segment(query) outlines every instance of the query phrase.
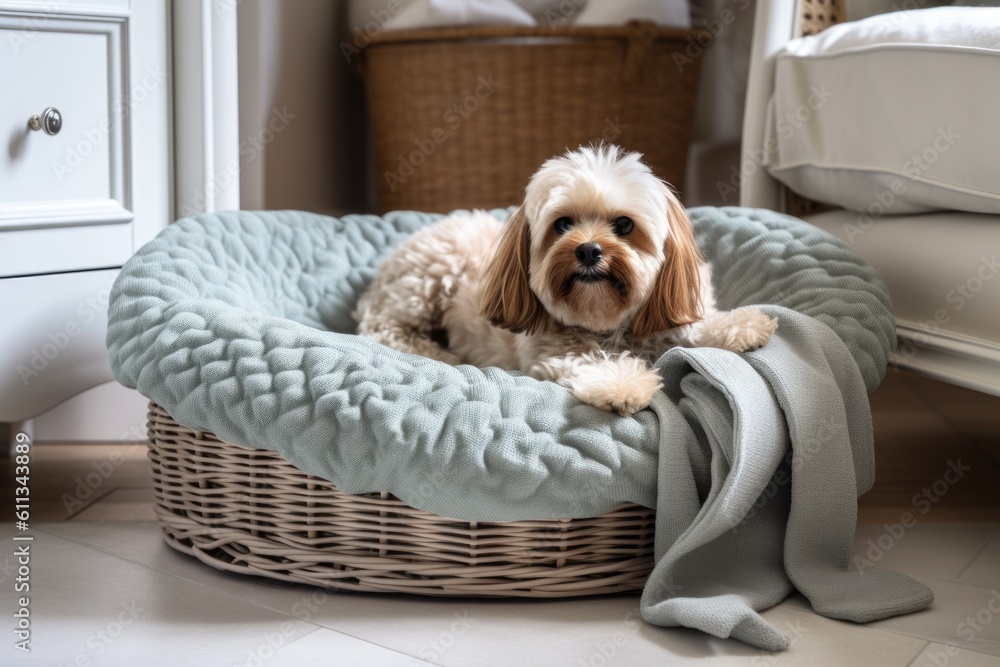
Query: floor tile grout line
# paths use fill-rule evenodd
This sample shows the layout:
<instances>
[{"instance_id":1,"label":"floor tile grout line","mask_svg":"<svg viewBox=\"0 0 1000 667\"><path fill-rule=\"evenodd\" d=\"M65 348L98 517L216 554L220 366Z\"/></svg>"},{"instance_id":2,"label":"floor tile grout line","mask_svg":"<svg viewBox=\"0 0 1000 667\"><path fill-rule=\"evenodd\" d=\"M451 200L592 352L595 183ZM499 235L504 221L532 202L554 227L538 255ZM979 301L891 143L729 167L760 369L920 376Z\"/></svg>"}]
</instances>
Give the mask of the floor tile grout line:
<instances>
[{"instance_id":1,"label":"floor tile grout line","mask_svg":"<svg viewBox=\"0 0 1000 667\"><path fill-rule=\"evenodd\" d=\"M952 637L948 640L937 638L929 639L927 636L916 634L903 628L877 627L871 624L879 621L866 622L858 625L867 629L897 635L926 642L925 646L921 648L921 653L931 643L939 643L946 644L950 641L954 641L957 637ZM920 575L921 579L930 579L985 591L991 590L973 584ZM989 657L998 658L998 655L981 651L965 646L958 646L960 650L984 655ZM800 614L813 615L820 615L809 610L790 606L785 606L787 610ZM912 667L912 660L907 667ZM914 661L920 656L919 652ZM905 614L896 618L907 616Z\"/></svg>"},{"instance_id":2,"label":"floor tile grout line","mask_svg":"<svg viewBox=\"0 0 1000 667\"><path fill-rule=\"evenodd\" d=\"M931 641L924 637L916 637L890 628L874 627L870 624L876 621L861 623L856 623L842 619L825 616L811 609L804 609L792 606L784 606L783 609L798 614L813 617L820 617L848 625L850 627L897 635L926 642L925 646L921 648L921 653Z\"/></svg>"},{"instance_id":3,"label":"floor tile grout line","mask_svg":"<svg viewBox=\"0 0 1000 667\"><path fill-rule=\"evenodd\" d=\"M43 529L38 530L51 536L71 542L80 546L132 564L147 570L170 577L175 578L211 591L217 592L244 603L313 626L313 630L301 636L306 636L320 629L325 629L340 635L400 654L413 659L425 662L422 658L405 653L393 648L375 643L371 641L300 617L282 610L235 595L216 586L197 581L172 573L120 556L69 537L50 532ZM294 643L299 637L288 644Z\"/></svg>"},{"instance_id":4,"label":"floor tile grout line","mask_svg":"<svg viewBox=\"0 0 1000 667\"><path fill-rule=\"evenodd\" d=\"M866 629L895 635L924 642L917 654L907 665L907 667L913 667L924 651L933 643L948 643L934 639L929 639L926 637L912 634L892 628L884 627L874 627L869 623L864 623L860 624L854 624ZM792 607L785 607L790 611L800 614L813 615L820 615L815 612L803 609ZM974 650L966 647L959 647L960 650L995 658L998 657L992 654Z\"/></svg>"},{"instance_id":5,"label":"floor tile grout line","mask_svg":"<svg viewBox=\"0 0 1000 667\"><path fill-rule=\"evenodd\" d=\"M87 503L81 508L72 513L63 520L66 521L71 521L82 513L97 503L106 498L115 491L117 487L111 486L102 494L94 498L91 502Z\"/></svg>"},{"instance_id":6,"label":"floor tile grout line","mask_svg":"<svg viewBox=\"0 0 1000 667\"><path fill-rule=\"evenodd\" d=\"M83 523L88 522L115 522L124 523L139 522L148 523L157 521L155 518L146 520L133 518L129 519L113 519L109 518L97 519L82 519L80 518L83 513L95 508L97 504L106 500L115 492L128 491L155 491L151 485L138 487L134 486L116 486L111 488L108 493L95 500L65 520L68 521L75 521ZM155 500L148 503L151 511L155 505Z\"/></svg>"},{"instance_id":7,"label":"floor tile grout line","mask_svg":"<svg viewBox=\"0 0 1000 667\"><path fill-rule=\"evenodd\" d=\"M410 659L418 661L418 664L435 665L441 667L440 663L429 662L420 658L390 647L384 646L363 638L355 637L346 633L334 630L325 626L318 625L316 630L305 634L280 647L284 648L309 636L320 630L329 630L341 635L349 637L374 647L382 649Z\"/></svg>"},{"instance_id":8,"label":"floor tile grout line","mask_svg":"<svg viewBox=\"0 0 1000 667\"><path fill-rule=\"evenodd\" d=\"M981 656L995 660L1000 660L1000 656L993 654L975 650L967 647L962 647L952 644L955 648L964 653L968 653ZM927 642L926 646L921 649L921 654L919 654L906 667L914 667L914 666L922 653L932 644L940 644L945 646L949 645L949 642L935 640Z\"/></svg>"},{"instance_id":9,"label":"floor tile grout line","mask_svg":"<svg viewBox=\"0 0 1000 667\"><path fill-rule=\"evenodd\" d=\"M957 637L951 637L947 640L940 638L929 639L924 635L914 634L915 631L909 631L904 628L873 628L895 634L900 635L935 643L947 644L954 641ZM924 575L919 575L919 579L928 579L945 583L949 583L970 588L974 588L981 591L989 592L990 589L973 584L957 581ZM995 658L1000 658L1000 655L976 650L968 646L960 646L953 644L960 650L983 655ZM867 623L865 627L870 627ZM907 667L912 667L912 663Z\"/></svg>"},{"instance_id":10,"label":"floor tile grout line","mask_svg":"<svg viewBox=\"0 0 1000 667\"><path fill-rule=\"evenodd\" d=\"M51 536L71 542L80 546L132 564L142 568L190 583L209 590L221 593L233 599L315 626L319 628L325 628L338 634L342 635L402 654L417 660L423 659L371 641L334 628L325 626L273 607L235 595L216 586L184 577L180 575L164 571L110 552L67 536L57 534L41 528L39 530ZM323 589L334 595L338 592L334 589ZM120 522L125 524L140 522ZM81 522L76 525L81 525L86 522Z\"/></svg>"},{"instance_id":11,"label":"floor tile grout line","mask_svg":"<svg viewBox=\"0 0 1000 667\"><path fill-rule=\"evenodd\" d=\"M963 582L931 575L903 572L909 576L918 579L929 579L937 582L948 583L975 589L986 592L992 592L992 588L985 587L980 585ZM896 571L902 572L901 570Z\"/></svg>"},{"instance_id":12,"label":"floor tile grout line","mask_svg":"<svg viewBox=\"0 0 1000 667\"><path fill-rule=\"evenodd\" d=\"M930 643L951 644L962 651L967 651L984 655L994 658L1000 658L998 654L989 653L956 643L956 637L950 637L947 639L940 637L928 638L927 634L919 634L914 630L908 630L901 628L892 630L880 628L874 628L890 633L923 641Z\"/></svg>"},{"instance_id":13,"label":"floor tile grout line","mask_svg":"<svg viewBox=\"0 0 1000 667\"><path fill-rule=\"evenodd\" d=\"M931 644L935 643L928 640L924 645L914 658L908 663L906 667L913 667ZM907 634L902 636L908 636Z\"/></svg>"},{"instance_id":14,"label":"floor tile grout line","mask_svg":"<svg viewBox=\"0 0 1000 667\"><path fill-rule=\"evenodd\" d=\"M96 498L82 508L76 511L67 518L66 521L76 521L81 515L107 499L114 493L119 490L119 487L112 486L102 495Z\"/></svg>"},{"instance_id":15,"label":"floor tile grout line","mask_svg":"<svg viewBox=\"0 0 1000 667\"><path fill-rule=\"evenodd\" d=\"M347 632L316 623L272 607L254 602L251 603L263 608L283 614L295 619L303 621L331 631L344 636L378 647L427 664L436 665L441 667L441 663L428 662L419 657L400 650L395 648L383 645ZM243 598L233 596L240 600L247 601ZM331 593L336 594L337 590L330 590Z\"/></svg>"},{"instance_id":16,"label":"floor tile grout line","mask_svg":"<svg viewBox=\"0 0 1000 667\"><path fill-rule=\"evenodd\" d=\"M924 525L943 526L968 525L988 525L993 527L995 531L986 541L985 543L972 557L953 578L942 576L931 575L921 572L915 572L905 569L901 566L896 566L892 569L902 574L912 577L922 577L932 579L936 581L946 582L958 584L986 590L990 590L976 584L971 584L957 580L965 571L990 545L1000 534L1000 524L993 520L986 521L974 522L967 524L946 523L934 524L926 524ZM862 526L858 525L855 530L862 528L871 528L876 529L880 527L875 524Z\"/></svg>"},{"instance_id":17,"label":"floor tile grout line","mask_svg":"<svg viewBox=\"0 0 1000 667\"><path fill-rule=\"evenodd\" d=\"M220 588L202 583L177 574L168 572L105 550L70 537L52 532L43 528L37 530L50 536L67 541L82 547L126 562L147 570L186 582L200 587L220 593L236 600L274 612L293 619L301 621L310 625L315 625L317 629L323 626L287 613L232 594ZM340 632L329 628L336 632Z\"/></svg>"},{"instance_id":18,"label":"floor tile grout line","mask_svg":"<svg viewBox=\"0 0 1000 667\"><path fill-rule=\"evenodd\" d=\"M917 661L927 648L933 643L929 640L925 640L925 642L913 659L908 663L906 667L913 667ZM905 636L909 637L909 635L900 635Z\"/></svg>"},{"instance_id":19,"label":"floor tile grout line","mask_svg":"<svg viewBox=\"0 0 1000 667\"><path fill-rule=\"evenodd\" d=\"M986 543L960 571L956 576L955 581L958 583L965 583L958 581L966 571L973 564L978 560L979 556L981 556L1000 535L1000 525L998 525L993 535Z\"/></svg>"}]
</instances>

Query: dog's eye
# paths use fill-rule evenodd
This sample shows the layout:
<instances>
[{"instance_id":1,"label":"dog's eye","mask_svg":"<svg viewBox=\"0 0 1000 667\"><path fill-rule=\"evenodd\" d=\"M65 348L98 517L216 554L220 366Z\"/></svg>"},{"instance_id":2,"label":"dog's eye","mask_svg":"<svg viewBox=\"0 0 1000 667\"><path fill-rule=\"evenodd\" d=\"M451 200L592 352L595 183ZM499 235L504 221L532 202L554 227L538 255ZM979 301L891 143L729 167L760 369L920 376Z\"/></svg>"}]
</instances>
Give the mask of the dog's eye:
<instances>
[{"instance_id":1,"label":"dog's eye","mask_svg":"<svg viewBox=\"0 0 1000 667\"><path fill-rule=\"evenodd\" d=\"M613 224L615 234L621 236L627 235L633 230L634 224L630 218L622 216L616 219Z\"/></svg>"},{"instance_id":2,"label":"dog's eye","mask_svg":"<svg viewBox=\"0 0 1000 667\"><path fill-rule=\"evenodd\" d=\"M561 217L556 220L554 225L555 231L559 234L564 234L573 226L573 222L572 218L566 217Z\"/></svg>"}]
</instances>

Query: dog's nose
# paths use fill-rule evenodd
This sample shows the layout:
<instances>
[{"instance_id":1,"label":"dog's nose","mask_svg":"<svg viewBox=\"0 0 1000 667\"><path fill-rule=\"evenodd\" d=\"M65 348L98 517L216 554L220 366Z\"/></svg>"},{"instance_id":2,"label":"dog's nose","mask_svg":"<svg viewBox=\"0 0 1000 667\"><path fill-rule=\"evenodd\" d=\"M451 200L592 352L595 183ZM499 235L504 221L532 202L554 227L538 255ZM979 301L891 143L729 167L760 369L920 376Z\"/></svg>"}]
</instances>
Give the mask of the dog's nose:
<instances>
[{"instance_id":1,"label":"dog's nose","mask_svg":"<svg viewBox=\"0 0 1000 667\"><path fill-rule=\"evenodd\" d=\"M589 267L597 264L604 254L601 247L597 242L588 242L580 245L576 248L575 255L579 262L584 266Z\"/></svg>"}]
</instances>

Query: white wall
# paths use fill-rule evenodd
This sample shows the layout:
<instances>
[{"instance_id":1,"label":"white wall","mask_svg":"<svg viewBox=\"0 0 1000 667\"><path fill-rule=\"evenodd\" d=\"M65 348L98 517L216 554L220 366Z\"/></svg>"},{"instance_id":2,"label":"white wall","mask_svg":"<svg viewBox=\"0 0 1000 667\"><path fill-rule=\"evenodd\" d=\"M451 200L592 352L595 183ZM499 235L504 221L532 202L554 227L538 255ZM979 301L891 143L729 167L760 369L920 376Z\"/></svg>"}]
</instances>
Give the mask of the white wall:
<instances>
[{"instance_id":1,"label":"white wall","mask_svg":"<svg viewBox=\"0 0 1000 667\"><path fill-rule=\"evenodd\" d=\"M739 194L720 188L718 184L730 182L732 166L740 162L740 142L749 68L749 57L756 4L756 0L692 0L692 29L696 31L696 45L708 45L698 52L701 68L693 142L689 156L687 180L682 189L686 205L738 205Z\"/></svg>"},{"instance_id":2,"label":"white wall","mask_svg":"<svg viewBox=\"0 0 1000 667\"><path fill-rule=\"evenodd\" d=\"M294 208L334 214L374 210L367 136L366 111L363 85L340 50L342 36L349 34L348 3L325 0L244 0L238 7L240 70L240 136L242 140L241 175L242 208Z\"/></svg>"}]
</instances>

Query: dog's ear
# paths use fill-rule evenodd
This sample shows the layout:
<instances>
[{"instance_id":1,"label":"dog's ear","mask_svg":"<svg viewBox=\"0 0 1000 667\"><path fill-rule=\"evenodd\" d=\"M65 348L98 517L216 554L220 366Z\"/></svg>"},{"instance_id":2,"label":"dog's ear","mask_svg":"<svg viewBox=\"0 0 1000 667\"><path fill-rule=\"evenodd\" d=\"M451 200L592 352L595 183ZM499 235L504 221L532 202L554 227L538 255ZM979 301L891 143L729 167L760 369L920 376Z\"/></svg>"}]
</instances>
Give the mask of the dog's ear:
<instances>
[{"instance_id":1,"label":"dog's ear","mask_svg":"<svg viewBox=\"0 0 1000 667\"><path fill-rule=\"evenodd\" d=\"M645 338L655 333L696 322L702 318L700 294L701 290L700 266L703 260L694 238L692 225L681 203L668 189L666 193L669 222L669 232L665 244L665 260L647 303L640 309L633 321L632 332L636 337Z\"/></svg>"},{"instance_id":2,"label":"dog's ear","mask_svg":"<svg viewBox=\"0 0 1000 667\"><path fill-rule=\"evenodd\" d=\"M480 314L494 325L518 333L536 333L546 329L549 318L541 303L529 286L530 240L529 224L521 206L517 209L502 228L481 280L480 305Z\"/></svg>"}]
</instances>

